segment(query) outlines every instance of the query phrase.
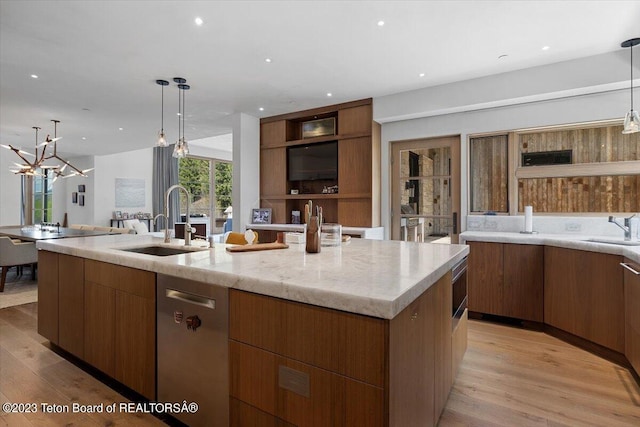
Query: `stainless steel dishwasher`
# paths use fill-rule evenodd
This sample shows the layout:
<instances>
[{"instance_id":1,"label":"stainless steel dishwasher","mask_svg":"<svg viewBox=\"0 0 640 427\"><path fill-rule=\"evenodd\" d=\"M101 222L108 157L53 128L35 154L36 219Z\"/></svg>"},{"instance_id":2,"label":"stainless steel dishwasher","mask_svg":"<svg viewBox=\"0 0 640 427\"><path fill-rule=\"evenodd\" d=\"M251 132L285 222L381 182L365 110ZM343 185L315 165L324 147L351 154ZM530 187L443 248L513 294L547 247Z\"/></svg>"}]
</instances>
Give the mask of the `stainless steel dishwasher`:
<instances>
[{"instance_id":1,"label":"stainless steel dishwasher","mask_svg":"<svg viewBox=\"0 0 640 427\"><path fill-rule=\"evenodd\" d=\"M158 402L169 403L195 402L199 409L193 413L187 412L167 413L192 427L203 426L229 426L228 331L228 288L197 282L176 277L158 274L157 283L157 388Z\"/></svg>"}]
</instances>

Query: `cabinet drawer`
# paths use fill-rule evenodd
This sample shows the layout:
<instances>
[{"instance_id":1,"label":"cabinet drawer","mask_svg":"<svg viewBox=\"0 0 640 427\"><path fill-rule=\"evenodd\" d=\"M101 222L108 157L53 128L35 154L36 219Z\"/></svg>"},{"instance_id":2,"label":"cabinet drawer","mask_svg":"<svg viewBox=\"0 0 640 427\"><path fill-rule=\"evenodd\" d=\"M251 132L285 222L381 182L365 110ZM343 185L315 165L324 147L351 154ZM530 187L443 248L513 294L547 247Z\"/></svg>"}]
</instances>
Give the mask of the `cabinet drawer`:
<instances>
[{"instance_id":1,"label":"cabinet drawer","mask_svg":"<svg viewBox=\"0 0 640 427\"><path fill-rule=\"evenodd\" d=\"M384 387L385 354L388 326L385 320L318 307L240 291L232 290L230 294L230 338L293 359L380 387Z\"/></svg>"},{"instance_id":2,"label":"cabinet drawer","mask_svg":"<svg viewBox=\"0 0 640 427\"><path fill-rule=\"evenodd\" d=\"M354 380L241 343L231 340L229 348L230 352L230 396L285 421L301 427L308 426L365 426L369 427L382 426L384 418L384 394L383 389Z\"/></svg>"},{"instance_id":3,"label":"cabinet drawer","mask_svg":"<svg viewBox=\"0 0 640 427\"><path fill-rule=\"evenodd\" d=\"M155 273L147 271L87 259L85 262L85 280L98 284L116 289L148 299L155 299Z\"/></svg>"}]
</instances>

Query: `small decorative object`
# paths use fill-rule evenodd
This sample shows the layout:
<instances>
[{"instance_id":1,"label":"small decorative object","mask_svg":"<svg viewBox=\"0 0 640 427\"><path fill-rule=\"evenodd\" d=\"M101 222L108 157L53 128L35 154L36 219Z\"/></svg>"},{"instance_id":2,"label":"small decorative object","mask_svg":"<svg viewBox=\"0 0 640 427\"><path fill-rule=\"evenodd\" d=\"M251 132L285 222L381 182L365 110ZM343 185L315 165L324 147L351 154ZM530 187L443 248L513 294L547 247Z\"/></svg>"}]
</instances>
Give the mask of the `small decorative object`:
<instances>
[{"instance_id":1,"label":"small decorative object","mask_svg":"<svg viewBox=\"0 0 640 427\"><path fill-rule=\"evenodd\" d=\"M320 231L319 216L310 216L308 222L306 234L306 244L305 249L307 253L319 253L321 250L321 240Z\"/></svg>"},{"instance_id":2,"label":"small decorative object","mask_svg":"<svg viewBox=\"0 0 640 427\"><path fill-rule=\"evenodd\" d=\"M79 194L78 202L79 206L84 206L85 204L85 199L83 194L81 194L80 196Z\"/></svg>"},{"instance_id":3,"label":"small decorative object","mask_svg":"<svg viewBox=\"0 0 640 427\"><path fill-rule=\"evenodd\" d=\"M295 195L299 194L299 190L295 189L291 189L290 192L290 194Z\"/></svg>"},{"instance_id":4,"label":"small decorative object","mask_svg":"<svg viewBox=\"0 0 640 427\"><path fill-rule=\"evenodd\" d=\"M76 192L72 192L72 203L76 204L78 201L78 193Z\"/></svg>"},{"instance_id":5,"label":"small decorative object","mask_svg":"<svg viewBox=\"0 0 640 427\"><path fill-rule=\"evenodd\" d=\"M249 229L245 231L244 236L245 239L249 245L253 244L255 239L256 239L254 231L250 229Z\"/></svg>"},{"instance_id":6,"label":"small decorative object","mask_svg":"<svg viewBox=\"0 0 640 427\"><path fill-rule=\"evenodd\" d=\"M321 246L340 246L342 239L342 225L338 224L325 223L321 225Z\"/></svg>"},{"instance_id":7,"label":"small decorative object","mask_svg":"<svg viewBox=\"0 0 640 427\"><path fill-rule=\"evenodd\" d=\"M120 211L114 211L114 219L122 219L122 212Z\"/></svg>"},{"instance_id":8,"label":"small decorative object","mask_svg":"<svg viewBox=\"0 0 640 427\"><path fill-rule=\"evenodd\" d=\"M272 208L262 208L258 209L252 209L252 224L271 224Z\"/></svg>"},{"instance_id":9,"label":"small decorative object","mask_svg":"<svg viewBox=\"0 0 640 427\"><path fill-rule=\"evenodd\" d=\"M304 122L302 124L302 139L330 135L335 135L335 117L328 117L330 118L320 119Z\"/></svg>"},{"instance_id":10,"label":"small decorative object","mask_svg":"<svg viewBox=\"0 0 640 427\"><path fill-rule=\"evenodd\" d=\"M300 224L301 218L300 211L296 210L295 210L293 211L292 212L292 224Z\"/></svg>"},{"instance_id":11,"label":"small decorative object","mask_svg":"<svg viewBox=\"0 0 640 427\"><path fill-rule=\"evenodd\" d=\"M123 212L122 215L122 219L127 219L129 218L129 214L127 212Z\"/></svg>"},{"instance_id":12,"label":"small decorative object","mask_svg":"<svg viewBox=\"0 0 640 427\"><path fill-rule=\"evenodd\" d=\"M79 185L78 186L78 192L80 193L84 193L85 191L85 185L83 184Z\"/></svg>"}]
</instances>

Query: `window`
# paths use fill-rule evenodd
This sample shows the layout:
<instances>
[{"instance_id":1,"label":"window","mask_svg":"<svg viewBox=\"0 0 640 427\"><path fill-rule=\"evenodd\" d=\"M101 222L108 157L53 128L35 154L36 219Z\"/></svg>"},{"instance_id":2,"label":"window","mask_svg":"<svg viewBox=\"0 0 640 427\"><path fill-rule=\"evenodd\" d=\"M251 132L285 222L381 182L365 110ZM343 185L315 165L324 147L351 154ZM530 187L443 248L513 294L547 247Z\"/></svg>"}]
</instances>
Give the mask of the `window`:
<instances>
[{"instance_id":1,"label":"window","mask_svg":"<svg viewBox=\"0 0 640 427\"><path fill-rule=\"evenodd\" d=\"M232 189L232 164L227 162L193 157L179 158L179 184L185 187L191 194L190 211L191 215L215 218L223 218L225 209L231 205ZM186 200L181 197L180 206L181 213L186 214ZM210 226L219 228L220 224L214 224L213 220ZM210 192L213 187L214 193Z\"/></svg>"},{"instance_id":2,"label":"window","mask_svg":"<svg viewBox=\"0 0 640 427\"><path fill-rule=\"evenodd\" d=\"M53 204L53 179L54 175L52 169L41 169L43 175L29 176L22 176L22 209L23 223L28 224L38 224L53 221L52 202Z\"/></svg>"},{"instance_id":3,"label":"window","mask_svg":"<svg viewBox=\"0 0 640 427\"><path fill-rule=\"evenodd\" d=\"M518 131L507 135L475 136L470 138L469 152L470 164L470 212L474 213L491 211L515 214L523 212L526 205L532 205L535 212L552 213L631 213L640 211L640 133L622 135L622 125L597 123L553 128Z\"/></svg>"}]
</instances>

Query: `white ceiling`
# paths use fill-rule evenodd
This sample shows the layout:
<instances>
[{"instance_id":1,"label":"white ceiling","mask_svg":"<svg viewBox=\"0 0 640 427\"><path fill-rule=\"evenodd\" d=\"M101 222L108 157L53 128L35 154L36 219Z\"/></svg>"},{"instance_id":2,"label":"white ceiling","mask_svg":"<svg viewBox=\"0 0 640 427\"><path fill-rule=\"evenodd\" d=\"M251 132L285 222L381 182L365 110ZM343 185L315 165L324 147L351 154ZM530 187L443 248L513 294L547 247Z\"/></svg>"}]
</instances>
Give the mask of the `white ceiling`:
<instances>
[{"instance_id":1,"label":"white ceiling","mask_svg":"<svg viewBox=\"0 0 640 427\"><path fill-rule=\"evenodd\" d=\"M237 112L263 117L361 98L374 97L620 50L620 41L639 36L640 1L134 1L4 1L0 1L0 143L32 148L35 141L31 127L37 125L52 134L50 119L62 120L57 133L64 138L59 144L59 151L101 155L153 146L160 126L160 87L154 83L157 78L185 77L192 88L186 95L186 136L189 141L229 133L226 118ZM177 138L178 91L173 84L165 88L165 128L170 143ZM205 21L201 27L193 23L197 15Z\"/></svg>"}]
</instances>

